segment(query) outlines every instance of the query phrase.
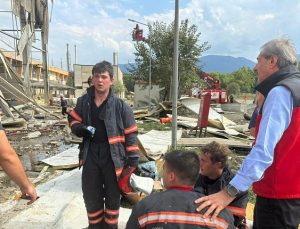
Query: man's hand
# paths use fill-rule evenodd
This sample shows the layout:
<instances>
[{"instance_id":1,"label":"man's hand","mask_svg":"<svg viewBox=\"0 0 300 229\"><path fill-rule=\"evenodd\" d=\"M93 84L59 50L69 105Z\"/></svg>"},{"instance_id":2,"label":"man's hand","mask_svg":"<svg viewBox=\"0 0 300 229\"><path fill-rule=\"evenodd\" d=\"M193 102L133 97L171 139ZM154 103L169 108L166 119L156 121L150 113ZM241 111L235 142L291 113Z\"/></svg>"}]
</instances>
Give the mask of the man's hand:
<instances>
[{"instance_id":1,"label":"man's hand","mask_svg":"<svg viewBox=\"0 0 300 229\"><path fill-rule=\"evenodd\" d=\"M93 138L94 134L96 129L95 128L91 126L87 126L83 125L81 130L82 132L82 136L88 138Z\"/></svg>"},{"instance_id":2,"label":"man's hand","mask_svg":"<svg viewBox=\"0 0 300 229\"><path fill-rule=\"evenodd\" d=\"M132 173L136 170L137 166L131 166L127 165L129 166L125 166L122 172L118 181L118 185L122 193L126 194L134 191L130 185L129 182L130 177Z\"/></svg>"},{"instance_id":3,"label":"man's hand","mask_svg":"<svg viewBox=\"0 0 300 229\"><path fill-rule=\"evenodd\" d=\"M37 195L35 187L30 183L27 187L23 188L21 188L22 195L21 198L25 199L29 199L31 200L27 203L28 205L31 204L36 201L39 197Z\"/></svg>"},{"instance_id":4,"label":"man's hand","mask_svg":"<svg viewBox=\"0 0 300 229\"><path fill-rule=\"evenodd\" d=\"M214 194L202 197L196 200L195 203L201 203L197 209L196 209L198 212L205 208L205 207L209 207L206 212L205 211L204 217L208 217L211 213L213 213L212 218L214 219L217 217L221 210L222 210L231 203L234 199L234 197L230 196L227 192L226 190L223 190L219 192Z\"/></svg>"}]
</instances>

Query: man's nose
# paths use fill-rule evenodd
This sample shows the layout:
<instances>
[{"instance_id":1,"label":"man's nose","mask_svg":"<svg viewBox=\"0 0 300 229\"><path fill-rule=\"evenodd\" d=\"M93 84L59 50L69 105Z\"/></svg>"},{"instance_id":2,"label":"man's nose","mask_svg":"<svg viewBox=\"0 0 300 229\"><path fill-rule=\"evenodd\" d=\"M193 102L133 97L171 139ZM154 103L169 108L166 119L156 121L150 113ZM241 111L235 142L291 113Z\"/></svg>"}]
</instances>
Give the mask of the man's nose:
<instances>
[{"instance_id":1,"label":"man's nose","mask_svg":"<svg viewBox=\"0 0 300 229\"><path fill-rule=\"evenodd\" d=\"M253 69L254 73L257 75L258 74L257 69L257 64L256 64Z\"/></svg>"}]
</instances>

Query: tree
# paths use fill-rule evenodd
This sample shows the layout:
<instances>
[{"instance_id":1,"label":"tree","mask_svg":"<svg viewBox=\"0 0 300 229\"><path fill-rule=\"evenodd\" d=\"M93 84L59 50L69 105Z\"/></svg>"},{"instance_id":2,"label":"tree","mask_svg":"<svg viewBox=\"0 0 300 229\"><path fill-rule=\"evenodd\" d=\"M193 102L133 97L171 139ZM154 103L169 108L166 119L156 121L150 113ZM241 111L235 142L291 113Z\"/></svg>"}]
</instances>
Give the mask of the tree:
<instances>
[{"instance_id":1,"label":"tree","mask_svg":"<svg viewBox=\"0 0 300 229\"><path fill-rule=\"evenodd\" d=\"M227 89L227 93L228 97L230 95L238 95L240 92L240 86L239 84L235 82L230 82L232 83L228 84L227 88L226 91Z\"/></svg>"},{"instance_id":2,"label":"tree","mask_svg":"<svg viewBox=\"0 0 300 229\"><path fill-rule=\"evenodd\" d=\"M253 93L256 82L256 76L254 72L254 71L247 67L242 67L242 68L230 74L232 74L234 81L234 82L238 83L240 87L240 91L244 93Z\"/></svg>"},{"instance_id":3,"label":"tree","mask_svg":"<svg viewBox=\"0 0 300 229\"><path fill-rule=\"evenodd\" d=\"M130 73L137 79L148 81L149 73L149 68L150 38L151 40L151 59L152 83L156 83L162 88L164 88L164 94L163 99L168 99L169 97L171 82L173 71L173 59L174 37L174 23L168 24L161 22L156 22L149 26L149 36L142 42L135 43L135 65L131 65ZM201 33L197 32L197 28L196 25L189 25L189 21L187 20L182 21L179 30L179 67L178 71L179 79L179 94L186 90L194 82L199 80L192 68L196 65L201 54L209 48L207 41L199 45L198 39Z\"/></svg>"},{"instance_id":4,"label":"tree","mask_svg":"<svg viewBox=\"0 0 300 229\"><path fill-rule=\"evenodd\" d=\"M240 91L240 92L247 93L253 93L256 82L256 76L254 72L250 68L246 67L245 67L240 68L240 69L229 74L216 73L212 73L216 78L220 80L221 84L221 88L228 88L229 85L233 82L237 83L239 85Z\"/></svg>"},{"instance_id":5,"label":"tree","mask_svg":"<svg viewBox=\"0 0 300 229\"><path fill-rule=\"evenodd\" d=\"M126 88L125 88L124 84L122 84L119 80L115 80L113 84L113 89L115 94L119 96L120 94L124 92Z\"/></svg>"},{"instance_id":6,"label":"tree","mask_svg":"<svg viewBox=\"0 0 300 229\"><path fill-rule=\"evenodd\" d=\"M129 74L123 74L123 81L125 86L128 92L129 91L135 92L134 91L134 87L135 81L134 77L133 77Z\"/></svg>"}]
</instances>

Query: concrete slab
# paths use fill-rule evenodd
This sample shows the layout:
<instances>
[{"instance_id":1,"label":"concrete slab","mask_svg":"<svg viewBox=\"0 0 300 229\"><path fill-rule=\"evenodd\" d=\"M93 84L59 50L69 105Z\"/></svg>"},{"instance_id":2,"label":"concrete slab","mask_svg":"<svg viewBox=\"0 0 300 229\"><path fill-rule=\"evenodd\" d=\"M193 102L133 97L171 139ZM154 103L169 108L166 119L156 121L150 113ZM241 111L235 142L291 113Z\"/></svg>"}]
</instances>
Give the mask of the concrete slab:
<instances>
[{"instance_id":1,"label":"concrete slab","mask_svg":"<svg viewBox=\"0 0 300 229\"><path fill-rule=\"evenodd\" d=\"M85 209L82 197L81 186L81 171L76 169L66 173L38 187L37 190L40 198L34 203L14 217L13 217L4 225L0 224L2 229L62 229L79 229L87 227L88 223ZM120 229L124 229L132 209L125 209L121 208L120 213L119 223Z\"/></svg>"},{"instance_id":2,"label":"concrete slab","mask_svg":"<svg viewBox=\"0 0 300 229\"><path fill-rule=\"evenodd\" d=\"M200 101L202 100L195 98L188 97L186 98L182 98L179 100L182 104L184 106L190 110L191 111L198 115L199 114L200 106ZM233 126L236 125L235 123L225 117L214 110L214 109L210 107L209 112L209 120L219 120L223 126L222 130L229 126Z\"/></svg>"},{"instance_id":3,"label":"concrete slab","mask_svg":"<svg viewBox=\"0 0 300 229\"><path fill-rule=\"evenodd\" d=\"M153 159L156 160L160 158L163 154L167 152L168 148L171 146L172 142L171 143L172 137L172 132L170 131L162 131L152 130L146 133L147 134L138 135L138 140L142 149L148 157ZM177 140L181 139L182 134L182 130L178 130L177 135Z\"/></svg>"},{"instance_id":4,"label":"concrete slab","mask_svg":"<svg viewBox=\"0 0 300 229\"><path fill-rule=\"evenodd\" d=\"M208 138L182 138L178 140L178 145L182 146L195 147L201 147L207 144L213 142L211 141L216 141L222 144L228 145L230 147L234 148L238 148L251 149L251 144L248 144L237 140L231 139L227 139L211 137L206 137Z\"/></svg>"},{"instance_id":5,"label":"concrete slab","mask_svg":"<svg viewBox=\"0 0 300 229\"><path fill-rule=\"evenodd\" d=\"M64 211L62 217L62 229L67 229L86 228L88 224L88 221L86 216L86 212L82 196L78 196L72 201ZM131 209L121 208L120 207L119 223L118 228L121 229L125 229L126 225L126 224L131 213Z\"/></svg>"},{"instance_id":6,"label":"concrete slab","mask_svg":"<svg viewBox=\"0 0 300 229\"><path fill-rule=\"evenodd\" d=\"M77 145L75 146L70 148L52 157L42 160L42 162L47 164L57 169L75 168L78 167L78 156L79 150Z\"/></svg>"}]
</instances>

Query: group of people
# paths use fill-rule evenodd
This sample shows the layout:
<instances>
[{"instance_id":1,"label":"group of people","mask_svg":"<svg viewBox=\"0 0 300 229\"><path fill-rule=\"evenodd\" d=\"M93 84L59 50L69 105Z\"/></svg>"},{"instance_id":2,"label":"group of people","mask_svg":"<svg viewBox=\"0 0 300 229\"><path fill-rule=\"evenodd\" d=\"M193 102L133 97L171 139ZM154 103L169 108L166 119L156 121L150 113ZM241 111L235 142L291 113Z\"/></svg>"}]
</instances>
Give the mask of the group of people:
<instances>
[{"instance_id":1,"label":"group of people","mask_svg":"<svg viewBox=\"0 0 300 229\"><path fill-rule=\"evenodd\" d=\"M300 148L300 73L297 67L297 53L290 40L283 38L271 40L262 46L254 69L258 76L258 84L255 89L264 97L260 101L255 130L255 141L252 149L234 176L227 165L228 148L215 142L203 147L199 157L195 152L173 151L166 154L163 170L163 184L167 191L153 194L136 204L127 224L127 229L145 228L246 228L245 211L248 195L247 190L252 186L257 196L255 206L253 228L298 228L300 223L300 178L298 174L300 162L299 152ZM117 228L121 193L125 194L132 191L128 184L128 179L137 167L139 158L139 148L137 144L137 128L131 108L123 101L114 95L111 89L113 81L113 68L109 62L103 61L93 66L91 79L92 85L82 97L78 98L77 105L67 116L72 132L83 139L80 149L79 164L83 166L82 177L82 190L89 224L88 228ZM0 165L20 187L24 195L35 201L37 197L35 189L26 176L23 168L15 152L8 143L5 133L1 127L0 132Z\"/></svg>"}]
</instances>

